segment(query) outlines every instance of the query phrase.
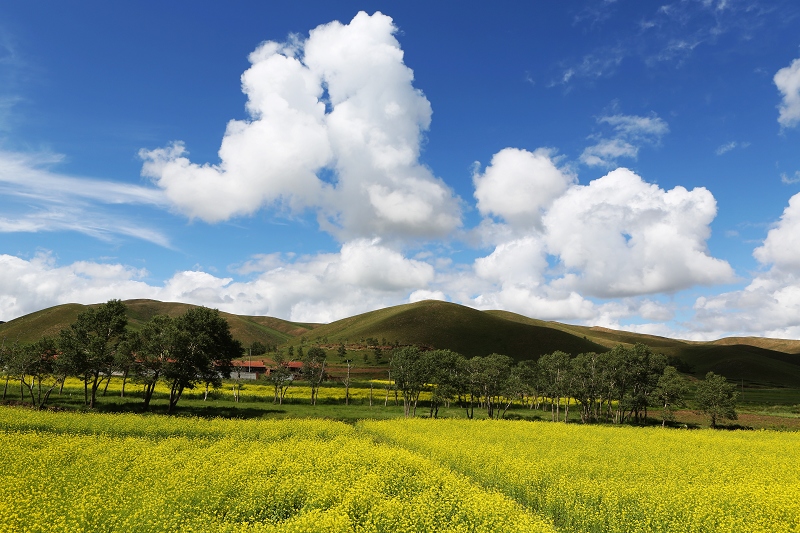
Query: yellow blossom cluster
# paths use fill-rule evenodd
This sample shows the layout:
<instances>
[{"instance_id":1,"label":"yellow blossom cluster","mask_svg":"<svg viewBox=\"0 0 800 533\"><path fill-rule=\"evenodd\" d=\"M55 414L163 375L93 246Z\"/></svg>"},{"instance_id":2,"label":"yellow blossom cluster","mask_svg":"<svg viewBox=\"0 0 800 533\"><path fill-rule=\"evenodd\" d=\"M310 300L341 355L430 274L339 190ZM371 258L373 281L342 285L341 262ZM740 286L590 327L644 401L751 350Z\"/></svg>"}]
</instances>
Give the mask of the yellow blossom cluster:
<instances>
[{"instance_id":1,"label":"yellow blossom cluster","mask_svg":"<svg viewBox=\"0 0 800 533\"><path fill-rule=\"evenodd\" d=\"M363 421L357 426L383 442L395 443L431 458L489 488L500 491L534 511L548 516L561 531L625 533L642 532L800 532L800 433L761 431L672 430L659 428L592 426L494 420L413 420Z\"/></svg>"}]
</instances>

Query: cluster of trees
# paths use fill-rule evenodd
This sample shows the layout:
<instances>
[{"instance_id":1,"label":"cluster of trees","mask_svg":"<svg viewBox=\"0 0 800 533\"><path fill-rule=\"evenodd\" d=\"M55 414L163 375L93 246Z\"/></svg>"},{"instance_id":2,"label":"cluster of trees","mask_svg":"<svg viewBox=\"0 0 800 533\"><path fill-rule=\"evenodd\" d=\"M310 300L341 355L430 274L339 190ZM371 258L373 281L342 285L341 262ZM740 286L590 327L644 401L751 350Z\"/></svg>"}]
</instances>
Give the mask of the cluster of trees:
<instances>
[{"instance_id":1,"label":"cluster of trees","mask_svg":"<svg viewBox=\"0 0 800 533\"><path fill-rule=\"evenodd\" d=\"M647 421L648 407L659 406L662 413L662 424L673 419L675 410L686 405L688 387L686 382L663 355L655 353L646 345L638 344L629 348L620 345L605 353L585 353L572 357L561 350L542 356L536 361L523 361L516 363L508 356L497 354L469 359L449 350L422 351L412 346L394 350L391 361L391 377L402 396L405 416L415 416L421 391L427 390L431 392L430 417L436 417L440 406L456 402L464 409L468 418L473 418L476 405L485 409L490 418L502 417L515 400L530 408L550 409L552 421L567 420L571 404L578 404L582 422L607 421L617 423ZM719 419L736 419L735 405L737 393L734 386L726 382L724 377L709 373L705 381L698 384L696 398L698 408L709 415L713 427Z\"/></svg>"},{"instance_id":2,"label":"cluster of trees","mask_svg":"<svg viewBox=\"0 0 800 533\"><path fill-rule=\"evenodd\" d=\"M81 379L84 385L84 404L90 407L96 406L98 388L108 384L112 375L121 375L123 380L121 393L124 397L126 383L129 378L144 385L144 406L148 408L157 382L164 382L170 389L168 412L172 412L185 389L205 383L206 389L221 386L222 377L230 374L233 359L243 355L243 346L232 337L227 321L217 311L202 307L192 308L177 318L161 315L154 316L137 331L128 330L124 304L118 300L111 300L106 303L82 312L71 326L62 330L57 338L45 337L29 345L3 343L0 353L0 366L5 374L4 400L11 377L19 378L23 402L27 393L35 407L41 410L56 387L62 388L66 378L72 376Z\"/></svg>"}]
</instances>

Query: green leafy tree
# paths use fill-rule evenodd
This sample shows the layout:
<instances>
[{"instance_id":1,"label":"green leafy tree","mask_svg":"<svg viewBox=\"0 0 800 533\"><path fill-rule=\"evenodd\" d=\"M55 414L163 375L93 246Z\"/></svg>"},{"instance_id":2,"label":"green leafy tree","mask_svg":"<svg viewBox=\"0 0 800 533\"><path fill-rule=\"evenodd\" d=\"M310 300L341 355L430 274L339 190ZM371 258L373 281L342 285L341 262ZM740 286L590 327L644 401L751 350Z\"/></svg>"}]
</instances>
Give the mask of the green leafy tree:
<instances>
[{"instance_id":1,"label":"green leafy tree","mask_svg":"<svg viewBox=\"0 0 800 533\"><path fill-rule=\"evenodd\" d=\"M259 341L255 340L257 341L252 342L250 346L250 354L255 356L260 355L267 353L267 346Z\"/></svg>"},{"instance_id":2,"label":"green leafy tree","mask_svg":"<svg viewBox=\"0 0 800 533\"><path fill-rule=\"evenodd\" d=\"M599 420L599 406L602 388L602 374L600 364L600 356L594 352L580 354L570 361L573 380L573 396L581 405L581 421L585 423Z\"/></svg>"},{"instance_id":3,"label":"green leafy tree","mask_svg":"<svg viewBox=\"0 0 800 533\"><path fill-rule=\"evenodd\" d=\"M511 366L507 377L503 384L502 395L504 399L504 405L499 418L505 418L506 413L515 399L519 399L523 402L527 391L527 386L525 382L525 373L522 367L517 365Z\"/></svg>"},{"instance_id":4,"label":"green leafy tree","mask_svg":"<svg viewBox=\"0 0 800 533\"><path fill-rule=\"evenodd\" d=\"M478 386L486 408L488 418L494 418L498 415L497 408L500 398L507 389L507 383L511 373L512 360L509 356L494 353L486 357L476 359L478 367Z\"/></svg>"},{"instance_id":5,"label":"green leafy tree","mask_svg":"<svg viewBox=\"0 0 800 533\"><path fill-rule=\"evenodd\" d=\"M319 388L326 378L326 374L325 369L327 356L324 350L316 346L308 349L306 354L302 356L302 349L297 350L302 357L302 375L308 382L311 389L311 405L316 405Z\"/></svg>"},{"instance_id":6,"label":"green leafy tree","mask_svg":"<svg viewBox=\"0 0 800 533\"><path fill-rule=\"evenodd\" d=\"M569 383L568 376L570 368L570 355L562 351L555 351L554 353L542 355L538 361L544 385L544 394L550 398L551 413L553 421L560 421L560 416L561 400L570 394L568 388Z\"/></svg>"},{"instance_id":7,"label":"green leafy tree","mask_svg":"<svg viewBox=\"0 0 800 533\"><path fill-rule=\"evenodd\" d=\"M47 402L52 392L66 377L67 372L63 359L59 358L59 349L54 338L45 336L34 343L23 347L17 352L16 360L11 363L20 376L21 382L27 389L30 395L32 404L36 410L41 410Z\"/></svg>"},{"instance_id":8,"label":"green leafy tree","mask_svg":"<svg viewBox=\"0 0 800 533\"><path fill-rule=\"evenodd\" d=\"M481 387L483 367L482 358L476 356L465 361L460 369L458 399L466 413L467 419L473 419L474 415L474 411L475 401L481 397L482 391Z\"/></svg>"},{"instance_id":9,"label":"green leafy tree","mask_svg":"<svg viewBox=\"0 0 800 533\"><path fill-rule=\"evenodd\" d=\"M184 315L174 319L175 329L167 361L163 368L163 376L170 389L168 413L172 413L182 394L186 388L192 389L200 383L216 388L221 386L223 376L229 376L232 368L232 360L243 355L244 350L240 342L232 337L227 320L220 315L219 311L202 307L190 308Z\"/></svg>"},{"instance_id":10,"label":"green leafy tree","mask_svg":"<svg viewBox=\"0 0 800 533\"><path fill-rule=\"evenodd\" d=\"M456 397L459 392L461 372L465 363L463 356L450 350L435 350L422 353L421 363L428 377L426 380L431 389L430 418L438 418L439 408L443 405L449 405L450 401Z\"/></svg>"},{"instance_id":11,"label":"green leafy tree","mask_svg":"<svg viewBox=\"0 0 800 533\"><path fill-rule=\"evenodd\" d=\"M686 397L688 394L688 385L678 372L676 368L672 366L666 366L662 375L659 379L654 394L654 396L662 407L662 427L665 426L666 421L673 421L676 408L684 406Z\"/></svg>"},{"instance_id":12,"label":"green leafy tree","mask_svg":"<svg viewBox=\"0 0 800 533\"><path fill-rule=\"evenodd\" d=\"M518 363L517 373L524 387L523 396L523 402L528 404L529 408L538 408L541 395L542 382L541 370L536 360L525 360Z\"/></svg>"},{"instance_id":13,"label":"green leafy tree","mask_svg":"<svg viewBox=\"0 0 800 533\"><path fill-rule=\"evenodd\" d=\"M398 391L403 395L404 417L415 416L418 400L426 382L427 374L423 359L422 353L417 346L407 346L402 348L394 350L390 365L392 378Z\"/></svg>"},{"instance_id":14,"label":"green leafy tree","mask_svg":"<svg viewBox=\"0 0 800 533\"><path fill-rule=\"evenodd\" d=\"M75 323L68 328L61 331L60 342L63 357L68 363L71 373L80 377L84 383L84 403L93 408L96 402L96 393L103 379L110 379L114 367L117 348L122 341L127 323L126 308L120 300L110 300L106 303L79 313Z\"/></svg>"},{"instance_id":15,"label":"green leafy tree","mask_svg":"<svg viewBox=\"0 0 800 533\"><path fill-rule=\"evenodd\" d=\"M704 381L698 383L695 398L699 410L705 414L710 418L712 428L716 428L717 420L737 420L738 416L736 410L736 402L738 398L738 393L734 384L729 384L724 376L718 375L713 372L708 372Z\"/></svg>"},{"instance_id":16,"label":"green leafy tree","mask_svg":"<svg viewBox=\"0 0 800 533\"><path fill-rule=\"evenodd\" d=\"M144 386L143 397L144 409L148 408L158 381L162 378L172 352L176 349L177 331L174 319L166 315L155 315L137 332L129 336L126 342L126 348L133 356L134 362L132 369L134 380Z\"/></svg>"},{"instance_id":17,"label":"green leafy tree","mask_svg":"<svg viewBox=\"0 0 800 533\"><path fill-rule=\"evenodd\" d=\"M344 361L347 351L345 346L342 342L342 344L340 344L337 350L337 355L339 356L340 360Z\"/></svg>"},{"instance_id":18,"label":"green leafy tree","mask_svg":"<svg viewBox=\"0 0 800 533\"><path fill-rule=\"evenodd\" d=\"M2 400L5 400L7 395L10 378L15 375L14 363L19 351L21 347L18 342L7 343L5 337L0 347L0 373L1 371L4 379L4 386Z\"/></svg>"},{"instance_id":19,"label":"green leafy tree","mask_svg":"<svg viewBox=\"0 0 800 533\"><path fill-rule=\"evenodd\" d=\"M627 361L631 387L626 403L630 411L628 417L633 419L637 424L647 420L648 406L652 401L652 395L663 372L666 365L666 357L653 351L647 346L641 343L637 343L629 350Z\"/></svg>"},{"instance_id":20,"label":"green leafy tree","mask_svg":"<svg viewBox=\"0 0 800 533\"><path fill-rule=\"evenodd\" d=\"M274 403L282 404L286 393L288 389L293 383L293 375L282 353L277 353L274 360L275 365L269 369L269 373L265 376L265 380L271 384L274 388Z\"/></svg>"}]
</instances>

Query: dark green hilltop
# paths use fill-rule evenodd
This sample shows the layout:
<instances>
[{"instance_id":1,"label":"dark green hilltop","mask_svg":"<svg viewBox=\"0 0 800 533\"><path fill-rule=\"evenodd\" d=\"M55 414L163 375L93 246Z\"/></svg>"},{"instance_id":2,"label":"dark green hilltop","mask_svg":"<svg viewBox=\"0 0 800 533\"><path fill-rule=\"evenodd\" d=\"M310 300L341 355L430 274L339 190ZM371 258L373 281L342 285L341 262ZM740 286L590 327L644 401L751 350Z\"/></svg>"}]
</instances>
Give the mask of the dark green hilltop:
<instances>
[{"instance_id":1,"label":"dark green hilltop","mask_svg":"<svg viewBox=\"0 0 800 533\"><path fill-rule=\"evenodd\" d=\"M453 303L430 300L386 308L350 317L327 324L299 323L270 317L237 315L221 313L229 322L233 335L246 346L256 341L271 345L280 345L359 343L371 338L383 343L451 349L469 357L500 353L518 360L538 358L542 354L560 350L573 354L592 351L603 352L620 343L627 346L643 343L668 356L685 373L701 377L709 370L752 386L771 386L800 388L800 341L763 338L729 338L708 342L693 342L595 327L576 326L534 319L506 311L480 311ZM78 304L65 304L46 309L0 324L0 340L26 342L35 340L44 335L57 335L61 329L69 326L86 306ZM188 304L147 300L129 300L125 302L130 328L137 329L155 314L180 315L192 306Z\"/></svg>"}]
</instances>

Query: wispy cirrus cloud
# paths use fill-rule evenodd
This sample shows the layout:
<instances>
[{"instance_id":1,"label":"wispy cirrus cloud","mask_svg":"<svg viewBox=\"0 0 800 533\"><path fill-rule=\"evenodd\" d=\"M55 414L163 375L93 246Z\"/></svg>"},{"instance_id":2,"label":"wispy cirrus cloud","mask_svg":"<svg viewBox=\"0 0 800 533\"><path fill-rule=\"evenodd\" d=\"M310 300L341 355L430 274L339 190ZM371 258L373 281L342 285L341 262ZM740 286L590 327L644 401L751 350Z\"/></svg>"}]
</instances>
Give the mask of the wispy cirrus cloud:
<instances>
[{"instance_id":1,"label":"wispy cirrus cloud","mask_svg":"<svg viewBox=\"0 0 800 533\"><path fill-rule=\"evenodd\" d=\"M26 154L0 150L0 232L76 231L103 240L111 240L116 236L125 236L148 241L164 247L171 246L168 237L160 231L122 213L117 207L128 205L149 206L160 209L168 208L170 204L162 192L155 188L117 182L69 176L53 171L52 167L64 160L59 154L42 153Z\"/></svg>"},{"instance_id":2,"label":"wispy cirrus cloud","mask_svg":"<svg viewBox=\"0 0 800 533\"><path fill-rule=\"evenodd\" d=\"M589 136L596 143L584 149L580 157L580 161L589 166L612 166L621 158L637 159L639 148L643 145L657 145L663 136L669 132L669 125L654 113L648 116L627 115L617 114L598 117L597 122L603 127L611 127L611 132L605 134L601 133Z\"/></svg>"},{"instance_id":3,"label":"wispy cirrus cloud","mask_svg":"<svg viewBox=\"0 0 800 533\"><path fill-rule=\"evenodd\" d=\"M620 18L623 25L612 33L610 29L625 12L613 2L589 2L575 17L575 24L586 25L605 42L592 48L582 55L561 61L555 80L549 85L569 86L582 80L590 83L600 78L613 76L623 62L633 60L640 61L649 66L666 63L679 66L685 63L701 48L715 45L722 36L732 34L743 40L750 40L771 24L785 24L791 17L787 12L798 14L797 8L785 2L780 17L776 19L777 7L754 0L704 0L696 1L679 0L658 5L632 25L624 18ZM613 44L608 44L606 37L613 35Z\"/></svg>"},{"instance_id":4,"label":"wispy cirrus cloud","mask_svg":"<svg viewBox=\"0 0 800 533\"><path fill-rule=\"evenodd\" d=\"M719 156L723 155L736 149L743 149L749 147L751 143L747 142L730 141L721 145L715 150L715 154Z\"/></svg>"},{"instance_id":5,"label":"wispy cirrus cloud","mask_svg":"<svg viewBox=\"0 0 800 533\"><path fill-rule=\"evenodd\" d=\"M788 185L793 184L800 183L800 171L795 171L793 175L790 175L786 173L781 173L780 178L781 176L781 182Z\"/></svg>"}]
</instances>

